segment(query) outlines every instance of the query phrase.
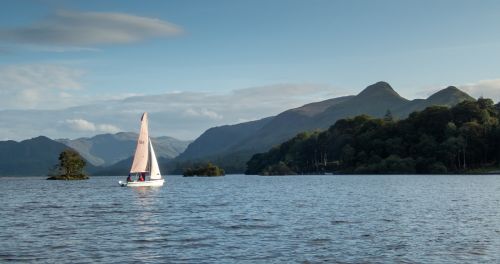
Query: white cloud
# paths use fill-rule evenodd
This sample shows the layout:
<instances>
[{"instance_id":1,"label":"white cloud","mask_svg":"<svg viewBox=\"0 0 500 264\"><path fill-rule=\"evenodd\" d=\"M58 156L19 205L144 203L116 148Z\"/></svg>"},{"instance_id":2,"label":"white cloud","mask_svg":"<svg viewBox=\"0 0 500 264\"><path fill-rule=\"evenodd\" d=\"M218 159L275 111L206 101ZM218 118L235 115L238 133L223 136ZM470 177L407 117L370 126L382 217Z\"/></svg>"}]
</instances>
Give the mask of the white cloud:
<instances>
[{"instance_id":1,"label":"white cloud","mask_svg":"<svg viewBox=\"0 0 500 264\"><path fill-rule=\"evenodd\" d=\"M219 120L223 119L223 116L218 114L217 112L209 110L204 108L198 110L191 108L189 108L185 110L184 114L189 117L196 117L209 118L215 120Z\"/></svg>"},{"instance_id":2,"label":"white cloud","mask_svg":"<svg viewBox=\"0 0 500 264\"><path fill-rule=\"evenodd\" d=\"M98 125L97 126L97 130L101 132L108 133L115 133L120 132L120 128L119 128L116 126L109 124L100 124Z\"/></svg>"},{"instance_id":3,"label":"white cloud","mask_svg":"<svg viewBox=\"0 0 500 264\"><path fill-rule=\"evenodd\" d=\"M150 122L150 133L154 136L171 136L181 139L194 139L207 129L211 127L242 122L275 115L285 110L297 107L309 103L345 95L345 90L340 90L329 85L307 84L279 84L272 85L233 90L225 93L205 92L182 92L178 91L155 95L133 95L129 97L110 100L87 100L90 104L83 103L76 107L48 110L40 110L41 106L33 110L20 110L24 105L16 105L18 110L0 110L0 138L24 139L42 134L54 138L73 138L85 136L90 136L101 133L114 133L120 131L139 131L139 122L142 112L149 112ZM500 80L484 80L475 83L457 86L474 96L482 96L500 99ZM79 99L81 90L80 85L74 85L72 89L63 89L64 85L60 85L53 94L59 98L70 95L71 100ZM24 97L40 97L52 90L47 90L37 93L26 88ZM0 103L13 105L9 102L15 100L14 94L1 94ZM0 94L4 91L5 83L0 88ZM46 102L50 99L45 98Z\"/></svg>"},{"instance_id":4,"label":"white cloud","mask_svg":"<svg viewBox=\"0 0 500 264\"><path fill-rule=\"evenodd\" d=\"M93 132L96 131L96 127L94 123L88 121L83 119L67 119L69 120L65 120L65 122L68 126L71 129L77 131L89 131Z\"/></svg>"},{"instance_id":5,"label":"white cloud","mask_svg":"<svg viewBox=\"0 0 500 264\"><path fill-rule=\"evenodd\" d=\"M8 110L0 111L0 127L10 127L0 132L0 138L24 139L42 134L54 138L72 138L95 135L101 133L114 133L120 131L139 131L139 120L142 112L150 112L150 133L155 136L167 135L182 139L194 139L210 127L238 123L242 121L253 120L277 114L285 110L303 105L312 102L327 99L326 96L337 91L330 86L326 85L294 84L281 84L241 89L224 93L202 92L181 92L177 91L158 95L136 96L113 100L86 100L91 103L62 109L46 110ZM75 98L80 97L70 92L73 90L59 90L59 92L67 92Z\"/></svg>"},{"instance_id":6,"label":"white cloud","mask_svg":"<svg viewBox=\"0 0 500 264\"><path fill-rule=\"evenodd\" d=\"M182 29L178 26L166 21L155 18L145 17L122 13L108 12L85 12L59 11L34 24L23 27L8 29L0 29L0 40L39 46L69 46L79 48L103 44L127 43L140 41L148 38L172 36L182 33Z\"/></svg>"},{"instance_id":7,"label":"white cloud","mask_svg":"<svg viewBox=\"0 0 500 264\"><path fill-rule=\"evenodd\" d=\"M492 79L488 80L481 80L475 83L471 83L459 86L457 87L467 93L476 98L481 97L490 98L497 102L500 102L500 79Z\"/></svg>"},{"instance_id":8,"label":"white cloud","mask_svg":"<svg viewBox=\"0 0 500 264\"><path fill-rule=\"evenodd\" d=\"M67 107L82 101L82 98L72 99L75 92L82 89L81 78L84 73L78 69L69 68L65 66L45 64L28 64L26 65L13 65L0 67L0 109L30 109L39 108L50 109Z\"/></svg>"},{"instance_id":9,"label":"white cloud","mask_svg":"<svg viewBox=\"0 0 500 264\"><path fill-rule=\"evenodd\" d=\"M63 122L72 130L79 132L93 132L112 133L116 133L121 131L118 127L111 124L96 124L87 120L79 118L80 119L68 119Z\"/></svg>"}]
</instances>

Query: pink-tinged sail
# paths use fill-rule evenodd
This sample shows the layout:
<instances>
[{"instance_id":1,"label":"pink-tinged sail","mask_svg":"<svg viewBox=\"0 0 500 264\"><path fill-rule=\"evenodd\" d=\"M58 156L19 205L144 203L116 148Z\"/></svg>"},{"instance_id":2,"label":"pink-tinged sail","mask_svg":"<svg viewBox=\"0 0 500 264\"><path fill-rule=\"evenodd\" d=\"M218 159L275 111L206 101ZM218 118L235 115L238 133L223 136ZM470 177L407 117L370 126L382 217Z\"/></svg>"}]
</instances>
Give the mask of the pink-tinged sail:
<instances>
[{"instance_id":1,"label":"pink-tinged sail","mask_svg":"<svg viewBox=\"0 0 500 264\"><path fill-rule=\"evenodd\" d=\"M141 124L140 133L138 138L137 145L132 165L130 172L133 173L144 172L148 172L148 149L149 145L148 126L148 122L147 113L145 112L142 116L141 120Z\"/></svg>"}]
</instances>

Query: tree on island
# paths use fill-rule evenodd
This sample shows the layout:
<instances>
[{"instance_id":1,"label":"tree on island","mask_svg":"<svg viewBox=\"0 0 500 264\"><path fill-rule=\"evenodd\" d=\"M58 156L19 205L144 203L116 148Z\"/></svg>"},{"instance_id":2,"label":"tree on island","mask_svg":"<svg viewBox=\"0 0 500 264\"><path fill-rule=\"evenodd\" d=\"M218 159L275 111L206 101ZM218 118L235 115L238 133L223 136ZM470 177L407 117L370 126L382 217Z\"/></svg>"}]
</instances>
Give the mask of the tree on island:
<instances>
[{"instance_id":1,"label":"tree on island","mask_svg":"<svg viewBox=\"0 0 500 264\"><path fill-rule=\"evenodd\" d=\"M79 154L79 153L71 149L67 149L60 153L59 158L59 163L56 167L56 175L50 177L47 179L54 180L77 180L88 179L88 176L83 172L86 162Z\"/></svg>"},{"instance_id":2,"label":"tree on island","mask_svg":"<svg viewBox=\"0 0 500 264\"><path fill-rule=\"evenodd\" d=\"M206 164L198 166L194 168L188 168L184 170L183 176L187 177L194 176L223 176L225 175L225 171L217 166L213 164L210 162L206 163Z\"/></svg>"}]
</instances>

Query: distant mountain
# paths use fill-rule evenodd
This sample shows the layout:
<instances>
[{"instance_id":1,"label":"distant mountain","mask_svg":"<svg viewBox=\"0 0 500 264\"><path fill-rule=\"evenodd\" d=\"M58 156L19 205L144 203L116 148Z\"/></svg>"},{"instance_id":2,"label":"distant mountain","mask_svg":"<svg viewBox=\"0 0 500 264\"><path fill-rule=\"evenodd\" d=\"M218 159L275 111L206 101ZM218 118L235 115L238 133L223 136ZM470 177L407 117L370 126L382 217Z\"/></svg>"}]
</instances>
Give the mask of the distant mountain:
<instances>
[{"instance_id":1,"label":"distant mountain","mask_svg":"<svg viewBox=\"0 0 500 264\"><path fill-rule=\"evenodd\" d=\"M376 117L382 117L389 109L393 114L395 116L400 116L396 109L402 107L410 102L410 101L402 97L396 92L392 88L387 82L379 82L369 86L357 95L346 101L340 104L332 106L316 116L311 122L310 127L325 129L336 122L338 119L356 116L361 114L365 114Z\"/></svg>"},{"instance_id":2,"label":"distant mountain","mask_svg":"<svg viewBox=\"0 0 500 264\"><path fill-rule=\"evenodd\" d=\"M348 96L330 99L325 101L308 104L301 107L285 111L276 116L256 121L252 124L249 122L209 129L187 147L185 152L179 156L178 161L187 160L206 160L219 161L218 165L222 166L228 172L243 172L245 164L242 160L249 159L253 154L266 151L272 147L281 143L291 138L300 132L311 130L323 130L334 124L339 119L365 114L375 117L383 117L389 109L395 118L404 118L414 111L422 110L431 105L439 105L452 106L462 101L475 99L454 87L449 87L438 92L425 99L409 100L402 97L386 82L379 82L369 86L355 96ZM235 171L227 169L224 164L232 167ZM247 127L252 129L242 129Z\"/></svg>"},{"instance_id":3,"label":"distant mountain","mask_svg":"<svg viewBox=\"0 0 500 264\"><path fill-rule=\"evenodd\" d=\"M81 138L73 140L64 139L54 140L41 136L20 142L12 141L0 141L0 176L37 176L46 175L54 166L58 164L58 158L60 153L67 148L71 148L79 152L82 157L87 161L86 171L91 175L123 175L129 170L131 163L131 158L135 149L137 134L133 133L123 133L98 135L91 138ZM156 138L151 138L160 164L165 164L184 150L190 142L182 141L169 137L160 137Z\"/></svg>"},{"instance_id":4,"label":"distant mountain","mask_svg":"<svg viewBox=\"0 0 500 264\"><path fill-rule=\"evenodd\" d=\"M57 141L66 145L78 151L83 157L96 166L106 167L133 156L136 145L138 134L130 132L121 132L116 134L103 134L88 138L80 138L72 140L68 139L58 139ZM177 156L185 150L190 141L183 141L170 137L164 137L151 138L157 156L164 158L171 159Z\"/></svg>"},{"instance_id":5,"label":"distant mountain","mask_svg":"<svg viewBox=\"0 0 500 264\"><path fill-rule=\"evenodd\" d=\"M103 167L98 167L91 171L91 175L104 176L127 176L132 164L132 157L130 157L109 166ZM172 160L170 159L160 157L158 159L158 163L160 167L160 170L163 175L168 173L168 174L172 173L166 165Z\"/></svg>"},{"instance_id":6,"label":"distant mountain","mask_svg":"<svg viewBox=\"0 0 500 264\"><path fill-rule=\"evenodd\" d=\"M60 153L69 147L67 146L43 136L42 136L18 142L14 141L0 141L0 176L46 176L51 169L59 163L58 158ZM94 170L92 165L88 165L86 169Z\"/></svg>"},{"instance_id":7,"label":"distant mountain","mask_svg":"<svg viewBox=\"0 0 500 264\"><path fill-rule=\"evenodd\" d=\"M426 99L417 99L413 100L406 105L400 109L396 109L395 111L400 113L401 118L408 116L411 112L418 111L422 110L430 106L434 105L438 105L453 106L463 101L468 100L476 100L470 96L466 93L453 86L450 86L446 88L435 93Z\"/></svg>"},{"instance_id":8,"label":"distant mountain","mask_svg":"<svg viewBox=\"0 0 500 264\"><path fill-rule=\"evenodd\" d=\"M198 139L191 143L187 149L183 153L179 155L178 160L184 160L201 158L209 156L212 156L226 152L232 147L236 147L235 145L245 139L254 134L271 121L275 117L269 117L263 119L232 125L228 125L211 128L204 132Z\"/></svg>"},{"instance_id":9,"label":"distant mountain","mask_svg":"<svg viewBox=\"0 0 500 264\"><path fill-rule=\"evenodd\" d=\"M244 172L246 163L254 153L262 152L291 138L300 132L311 130L323 130L334 124L338 119L364 114L381 118L389 109L395 118L404 118L414 111L422 110L431 105L441 105L452 106L464 100L475 100L457 88L451 86L436 93L425 99L408 100L402 97L386 82L379 82L368 87L355 96L346 96L313 103L285 111L275 116L238 124L210 128L192 143L168 137L152 138L162 171L170 173L182 173L182 169L187 164L200 161L211 161L225 169L227 173ZM87 171L92 175L121 175L129 169L137 138L137 133L123 133L98 135L90 138L81 138L73 140L63 139L55 141L43 136L20 142L10 141L0 142L0 175L44 175L56 164L59 153L67 147L75 149L88 161Z\"/></svg>"},{"instance_id":10,"label":"distant mountain","mask_svg":"<svg viewBox=\"0 0 500 264\"><path fill-rule=\"evenodd\" d=\"M356 96L349 96L332 99L317 103L310 104L294 109L286 111L280 114L255 134L247 138L237 146L234 150L239 151L246 150L252 150L256 152L266 151L273 146L278 144L294 136L298 133L303 131L321 129L325 129L334 123L339 119L360 114L366 114L374 116L383 116L388 110L392 110L410 102L396 93L388 83L380 82L368 87ZM311 111L308 109L318 109L317 105L323 105L318 111Z\"/></svg>"}]
</instances>

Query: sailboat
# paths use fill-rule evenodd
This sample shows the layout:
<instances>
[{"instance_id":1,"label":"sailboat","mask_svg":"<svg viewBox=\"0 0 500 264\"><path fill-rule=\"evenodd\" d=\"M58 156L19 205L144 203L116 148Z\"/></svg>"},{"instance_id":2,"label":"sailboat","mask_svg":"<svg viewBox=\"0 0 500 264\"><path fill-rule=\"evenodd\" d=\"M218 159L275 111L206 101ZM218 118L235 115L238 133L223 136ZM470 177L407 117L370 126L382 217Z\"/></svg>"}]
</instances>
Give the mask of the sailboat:
<instances>
[{"instance_id":1,"label":"sailboat","mask_svg":"<svg viewBox=\"0 0 500 264\"><path fill-rule=\"evenodd\" d=\"M157 186L161 186L164 184L164 180L161 175L154 149L148 134L148 116L146 112L141 116L141 126L136 148L129 177L126 181L119 181L119 184L124 187ZM138 179L142 177L142 181L130 179L134 176Z\"/></svg>"}]
</instances>

